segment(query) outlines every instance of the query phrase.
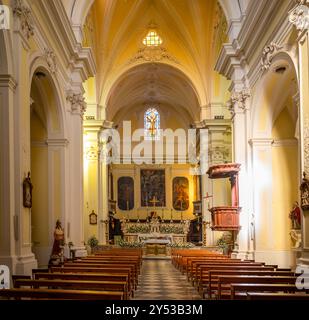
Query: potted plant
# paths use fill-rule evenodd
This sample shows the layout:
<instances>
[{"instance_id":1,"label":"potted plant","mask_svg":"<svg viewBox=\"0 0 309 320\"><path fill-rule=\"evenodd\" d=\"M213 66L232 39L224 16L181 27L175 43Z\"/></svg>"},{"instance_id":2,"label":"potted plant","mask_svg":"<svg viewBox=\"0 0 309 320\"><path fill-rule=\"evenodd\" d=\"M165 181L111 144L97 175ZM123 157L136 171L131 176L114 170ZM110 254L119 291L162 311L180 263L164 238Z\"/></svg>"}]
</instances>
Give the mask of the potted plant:
<instances>
[{"instance_id":1,"label":"potted plant","mask_svg":"<svg viewBox=\"0 0 309 320\"><path fill-rule=\"evenodd\" d=\"M218 238L217 245L220 249L221 248L224 255L228 255L229 253L229 245L223 237L222 236L219 240Z\"/></svg>"},{"instance_id":2,"label":"potted plant","mask_svg":"<svg viewBox=\"0 0 309 320\"><path fill-rule=\"evenodd\" d=\"M93 236L89 238L87 243L90 247L91 249L91 253L93 253L95 246L96 248L99 243L98 239L93 235Z\"/></svg>"}]
</instances>

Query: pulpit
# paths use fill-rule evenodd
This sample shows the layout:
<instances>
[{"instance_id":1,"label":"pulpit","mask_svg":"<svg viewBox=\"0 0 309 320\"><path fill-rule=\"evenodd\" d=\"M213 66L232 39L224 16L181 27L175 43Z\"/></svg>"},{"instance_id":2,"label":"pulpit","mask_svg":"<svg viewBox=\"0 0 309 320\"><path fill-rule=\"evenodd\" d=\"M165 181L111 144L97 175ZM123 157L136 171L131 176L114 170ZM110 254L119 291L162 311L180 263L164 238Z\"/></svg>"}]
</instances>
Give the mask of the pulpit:
<instances>
[{"instance_id":1,"label":"pulpit","mask_svg":"<svg viewBox=\"0 0 309 320\"><path fill-rule=\"evenodd\" d=\"M212 229L216 231L239 231L241 227L240 228L239 221L239 214L241 210L239 206L239 201L238 178L238 174L240 170L240 164L222 164L210 167L207 173L210 179L229 178L231 184L232 202L232 206L224 206L214 207L210 209L212 220Z\"/></svg>"}]
</instances>

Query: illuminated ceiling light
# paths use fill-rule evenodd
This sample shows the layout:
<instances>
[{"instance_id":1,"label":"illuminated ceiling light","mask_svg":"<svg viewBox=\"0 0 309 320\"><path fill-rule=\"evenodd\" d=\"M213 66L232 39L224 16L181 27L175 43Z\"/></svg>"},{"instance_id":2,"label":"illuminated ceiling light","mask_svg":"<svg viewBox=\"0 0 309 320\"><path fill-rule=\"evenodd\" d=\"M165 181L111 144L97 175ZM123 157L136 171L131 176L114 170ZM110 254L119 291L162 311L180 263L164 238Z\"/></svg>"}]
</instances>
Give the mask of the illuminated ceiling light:
<instances>
[{"instance_id":1,"label":"illuminated ceiling light","mask_svg":"<svg viewBox=\"0 0 309 320\"><path fill-rule=\"evenodd\" d=\"M152 47L156 47L161 45L163 41L162 42L162 38L158 35L156 31L152 30L151 31L150 30L145 38L144 37L143 43L145 46Z\"/></svg>"}]
</instances>

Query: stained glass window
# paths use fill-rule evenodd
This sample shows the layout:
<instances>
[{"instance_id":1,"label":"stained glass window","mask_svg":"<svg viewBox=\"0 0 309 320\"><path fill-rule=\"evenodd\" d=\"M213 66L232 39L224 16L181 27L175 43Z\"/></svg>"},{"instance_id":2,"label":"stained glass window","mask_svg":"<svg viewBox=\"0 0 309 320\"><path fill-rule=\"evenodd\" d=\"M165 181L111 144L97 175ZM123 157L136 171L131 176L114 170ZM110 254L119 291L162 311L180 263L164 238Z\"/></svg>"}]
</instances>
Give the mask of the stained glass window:
<instances>
[{"instance_id":1,"label":"stained glass window","mask_svg":"<svg viewBox=\"0 0 309 320\"><path fill-rule=\"evenodd\" d=\"M152 47L156 47L161 45L163 41L162 40L160 36L158 35L156 31L149 31L149 32L145 38L144 37L143 43L145 46Z\"/></svg>"},{"instance_id":2,"label":"stained glass window","mask_svg":"<svg viewBox=\"0 0 309 320\"><path fill-rule=\"evenodd\" d=\"M154 108L150 108L145 112L144 117L144 129L145 133L144 135L146 140L156 140L160 138L160 115L158 111Z\"/></svg>"}]
</instances>

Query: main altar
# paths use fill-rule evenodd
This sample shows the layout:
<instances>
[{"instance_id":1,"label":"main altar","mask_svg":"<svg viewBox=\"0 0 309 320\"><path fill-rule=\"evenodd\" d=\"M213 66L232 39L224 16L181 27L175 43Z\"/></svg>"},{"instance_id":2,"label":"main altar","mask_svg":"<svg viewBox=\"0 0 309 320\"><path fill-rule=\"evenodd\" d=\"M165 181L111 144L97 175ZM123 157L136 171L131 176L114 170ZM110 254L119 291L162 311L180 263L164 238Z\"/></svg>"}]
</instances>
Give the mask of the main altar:
<instances>
[{"instance_id":1,"label":"main altar","mask_svg":"<svg viewBox=\"0 0 309 320\"><path fill-rule=\"evenodd\" d=\"M164 221L154 216L152 219L142 222L138 220L134 222L124 219L121 222L121 227L124 237L124 241L131 243L138 243L142 244L146 255L169 255L169 247L186 243L190 225L190 220L186 220L178 222L168 221Z\"/></svg>"}]
</instances>

